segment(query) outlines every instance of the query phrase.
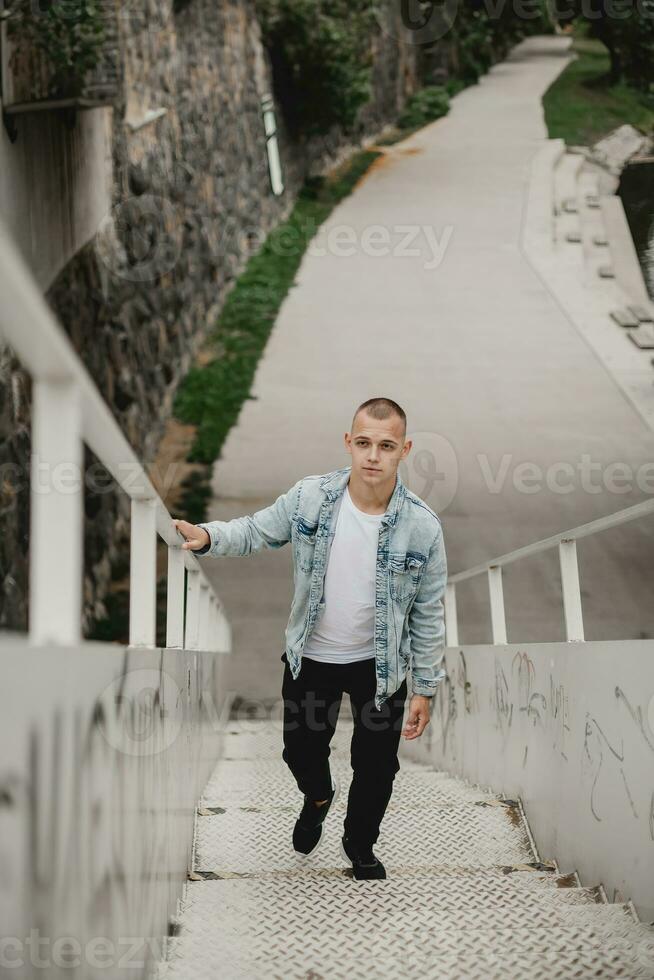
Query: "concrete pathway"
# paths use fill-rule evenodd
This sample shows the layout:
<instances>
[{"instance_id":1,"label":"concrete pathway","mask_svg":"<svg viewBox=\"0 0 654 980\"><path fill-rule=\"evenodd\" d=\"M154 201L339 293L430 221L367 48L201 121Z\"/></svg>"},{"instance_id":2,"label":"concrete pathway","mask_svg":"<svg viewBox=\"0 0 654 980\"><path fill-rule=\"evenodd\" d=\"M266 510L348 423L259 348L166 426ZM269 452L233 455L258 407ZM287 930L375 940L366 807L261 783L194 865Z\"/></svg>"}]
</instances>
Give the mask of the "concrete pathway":
<instances>
[{"instance_id":1,"label":"concrete pathway","mask_svg":"<svg viewBox=\"0 0 654 980\"><path fill-rule=\"evenodd\" d=\"M654 457L654 437L527 259L521 243L532 159L547 137L540 98L569 61L566 38L542 37L523 42L475 86L455 97L450 114L389 150L333 214L302 263L295 286L286 299L256 376L252 400L247 401L216 465L210 518L225 519L264 507L302 475L325 472L349 462L341 441L356 405L370 395L387 394L405 406L415 447L402 478L441 515L451 573L532 541L636 503L649 495L635 481ZM235 630L229 683L240 695L278 697L283 636L292 588L290 547L244 559L208 560ZM651 519L580 543L579 554L587 638L654 636L651 582L654 524ZM563 639L557 553L553 553L510 566L504 575L509 641ZM486 585L483 578L460 589L460 642L483 642L491 637ZM585 482L579 468L585 453L593 470ZM628 477L616 481L615 462Z\"/></svg>"}]
</instances>

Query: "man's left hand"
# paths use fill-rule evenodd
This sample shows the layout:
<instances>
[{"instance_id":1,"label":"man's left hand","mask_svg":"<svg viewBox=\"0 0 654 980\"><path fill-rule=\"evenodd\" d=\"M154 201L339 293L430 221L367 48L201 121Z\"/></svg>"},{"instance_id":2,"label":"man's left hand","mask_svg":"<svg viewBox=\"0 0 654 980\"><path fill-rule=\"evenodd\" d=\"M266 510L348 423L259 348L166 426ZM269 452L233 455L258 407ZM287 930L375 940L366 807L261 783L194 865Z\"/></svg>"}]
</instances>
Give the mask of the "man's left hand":
<instances>
[{"instance_id":1,"label":"man's left hand","mask_svg":"<svg viewBox=\"0 0 654 980\"><path fill-rule=\"evenodd\" d=\"M401 734L408 739L413 739L419 737L423 732L430 720L430 706L431 698L419 695L413 695L410 702L408 715L406 725Z\"/></svg>"}]
</instances>

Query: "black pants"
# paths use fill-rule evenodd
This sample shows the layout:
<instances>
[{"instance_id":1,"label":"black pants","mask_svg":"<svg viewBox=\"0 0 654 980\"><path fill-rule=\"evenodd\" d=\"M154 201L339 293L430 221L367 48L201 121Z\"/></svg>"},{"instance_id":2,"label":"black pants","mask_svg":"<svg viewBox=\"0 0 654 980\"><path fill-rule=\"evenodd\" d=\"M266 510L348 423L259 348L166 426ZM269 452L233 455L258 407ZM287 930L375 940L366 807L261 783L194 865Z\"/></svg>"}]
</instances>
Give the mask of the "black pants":
<instances>
[{"instance_id":1,"label":"black pants","mask_svg":"<svg viewBox=\"0 0 654 980\"><path fill-rule=\"evenodd\" d=\"M400 768L398 753L407 688L406 682L377 709L374 703L376 688L375 659L351 663L333 664L303 658L298 678L294 680L284 652L281 659L285 664L282 686L284 713L282 757L289 767L301 792L313 800L326 800L332 791L329 761L330 748L344 692L349 693L354 723L350 759L353 771L344 826L345 834L359 847L370 847L377 841L381 822L392 794L394 777Z\"/></svg>"}]
</instances>

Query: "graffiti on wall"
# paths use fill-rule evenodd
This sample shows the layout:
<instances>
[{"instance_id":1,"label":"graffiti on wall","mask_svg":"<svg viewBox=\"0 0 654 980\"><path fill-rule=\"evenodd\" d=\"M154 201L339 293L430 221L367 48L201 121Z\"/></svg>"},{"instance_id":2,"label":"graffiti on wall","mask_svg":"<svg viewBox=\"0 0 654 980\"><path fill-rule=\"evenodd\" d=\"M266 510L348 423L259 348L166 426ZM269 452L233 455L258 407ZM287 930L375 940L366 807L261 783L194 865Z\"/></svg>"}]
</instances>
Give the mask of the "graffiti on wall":
<instances>
[{"instance_id":1,"label":"graffiti on wall","mask_svg":"<svg viewBox=\"0 0 654 980\"><path fill-rule=\"evenodd\" d=\"M34 696L43 709L14 737L23 747L11 762L5 756L0 767L0 866L0 910L3 914L2 966L16 979L35 975L89 978L122 976L145 977L162 954L169 920L175 911L189 867L195 803L217 751L218 725L207 714L207 706L215 708L216 660L178 652L165 669L162 652L148 667L130 666L127 658L112 681L88 699L67 697L64 691L45 691L34 684Z\"/></svg>"},{"instance_id":2,"label":"graffiti on wall","mask_svg":"<svg viewBox=\"0 0 654 980\"><path fill-rule=\"evenodd\" d=\"M573 716L572 703L594 701L591 678L583 692L576 692L574 701L552 660L549 670L538 669L528 649L510 651L510 659L499 652L493 653L492 677L489 671L470 670L470 657L459 647L447 654L447 676L440 690L439 708L434 719L440 737L439 750L454 768L460 760L463 728L468 722L480 725L490 723L501 741L499 748L503 751L518 738L522 770L528 765L530 752L538 742L541 758L544 747L564 765L579 759L577 776L585 794L586 804L595 821L600 822L617 807L634 819L646 821L650 839L654 842L654 735L647 709L636 703L618 684L613 691L610 730L597 711L584 711ZM653 757L644 779L643 768L629 764L634 757L641 758L644 750Z\"/></svg>"},{"instance_id":3,"label":"graffiti on wall","mask_svg":"<svg viewBox=\"0 0 654 980\"><path fill-rule=\"evenodd\" d=\"M609 737L600 719L593 714L587 712L584 726L583 763L584 772L590 785L589 806L594 819L600 823L604 818L604 813L614 804L616 785L620 787L620 795L630 810L635 820L646 819L650 838L654 842L654 778L643 779L641 772L636 776L630 772L627 746L645 749L651 754L652 758L649 774L654 774L654 733L651 732L642 707L633 703L620 686L615 686L614 693L616 712L620 720L616 735Z\"/></svg>"}]
</instances>

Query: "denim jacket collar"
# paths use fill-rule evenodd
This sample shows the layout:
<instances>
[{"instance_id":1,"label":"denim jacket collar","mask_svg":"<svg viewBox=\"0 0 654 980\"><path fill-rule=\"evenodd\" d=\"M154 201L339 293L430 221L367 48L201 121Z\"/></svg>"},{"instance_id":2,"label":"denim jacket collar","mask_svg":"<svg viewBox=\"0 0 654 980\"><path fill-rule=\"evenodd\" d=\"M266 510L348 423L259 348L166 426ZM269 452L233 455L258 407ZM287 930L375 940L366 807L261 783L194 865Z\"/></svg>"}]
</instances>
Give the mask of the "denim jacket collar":
<instances>
[{"instance_id":1,"label":"denim jacket collar","mask_svg":"<svg viewBox=\"0 0 654 980\"><path fill-rule=\"evenodd\" d=\"M351 473L351 466L347 466L326 475L321 481L320 485L322 490L330 500L334 501L343 493ZM396 478L396 483L386 511L382 519L382 523L387 524L394 528L407 491L397 473Z\"/></svg>"}]
</instances>

